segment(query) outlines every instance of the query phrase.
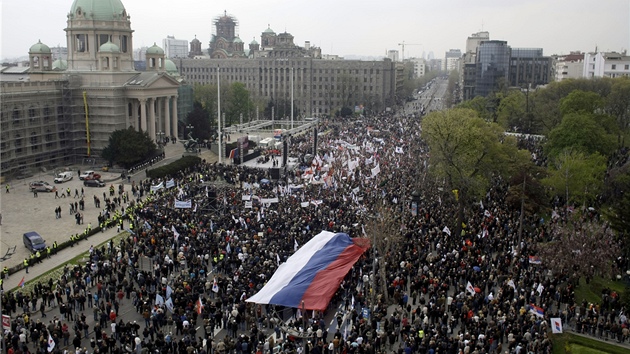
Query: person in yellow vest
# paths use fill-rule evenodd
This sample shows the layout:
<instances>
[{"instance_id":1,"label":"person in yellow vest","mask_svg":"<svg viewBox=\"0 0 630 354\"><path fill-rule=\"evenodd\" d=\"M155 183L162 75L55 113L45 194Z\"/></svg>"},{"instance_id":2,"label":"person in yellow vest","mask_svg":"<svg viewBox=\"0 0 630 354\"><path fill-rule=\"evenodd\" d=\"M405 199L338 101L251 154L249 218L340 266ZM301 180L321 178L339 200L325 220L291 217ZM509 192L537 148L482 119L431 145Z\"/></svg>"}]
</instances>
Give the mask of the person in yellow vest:
<instances>
[{"instance_id":1,"label":"person in yellow vest","mask_svg":"<svg viewBox=\"0 0 630 354\"><path fill-rule=\"evenodd\" d=\"M3 269L3 277L1 278L5 279L8 279L9 275L9 270L7 266L4 266Z\"/></svg>"},{"instance_id":2,"label":"person in yellow vest","mask_svg":"<svg viewBox=\"0 0 630 354\"><path fill-rule=\"evenodd\" d=\"M50 258L51 252L51 248L49 245L46 249L46 252L47 258Z\"/></svg>"},{"instance_id":3,"label":"person in yellow vest","mask_svg":"<svg viewBox=\"0 0 630 354\"><path fill-rule=\"evenodd\" d=\"M4 290L3 287L3 279L0 279L0 290Z\"/></svg>"},{"instance_id":4,"label":"person in yellow vest","mask_svg":"<svg viewBox=\"0 0 630 354\"><path fill-rule=\"evenodd\" d=\"M29 270L29 262L27 258L25 258L23 262L23 265L25 269L27 274L29 273L28 268Z\"/></svg>"},{"instance_id":5,"label":"person in yellow vest","mask_svg":"<svg viewBox=\"0 0 630 354\"><path fill-rule=\"evenodd\" d=\"M39 263L41 262L41 255L39 251L37 251L35 256L36 258L36 262Z\"/></svg>"},{"instance_id":6,"label":"person in yellow vest","mask_svg":"<svg viewBox=\"0 0 630 354\"><path fill-rule=\"evenodd\" d=\"M55 242L54 240L53 245L53 254L56 254L57 252L58 245L56 240Z\"/></svg>"}]
</instances>

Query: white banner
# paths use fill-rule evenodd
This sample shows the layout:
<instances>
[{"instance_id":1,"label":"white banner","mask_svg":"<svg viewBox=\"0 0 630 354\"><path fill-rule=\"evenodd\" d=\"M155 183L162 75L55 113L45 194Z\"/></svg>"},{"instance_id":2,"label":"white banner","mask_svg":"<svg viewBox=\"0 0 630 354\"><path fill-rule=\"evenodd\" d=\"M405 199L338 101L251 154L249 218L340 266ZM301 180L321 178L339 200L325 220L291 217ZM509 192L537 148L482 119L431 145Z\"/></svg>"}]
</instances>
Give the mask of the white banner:
<instances>
[{"instance_id":1,"label":"white banner","mask_svg":"<svg viewBox=\"0 0 630 354\"><path fill-rule=\"evenodd\" d=\"M171 188L175 186L175 182L174 179L170 179L170 180L166 182L166 188Z\"/></svg>"},{"instance_id":2,"label":"white banner","mask_svg":"<svg viewBox=\"0 0 630 354\"><path fill-rule=\"evenodd\" d=\"M276 198L261 198L260 201L263 204L279 203L279 198L275 197Z\"/></svg>"},{"instance_id":3,"label":"white banner","mask_svg":"<svg viewBox=\"0 0 630 354\"><path fill-rule=\"evenodd\" d=\"M561 318L550 318L552 330L552 333L556 334L560 334L563 333L563 328Z\"/></svg>"},{"instance_id":4,"label":"white banner","mask_svg":"<svg viewBox=\"0 0 630 354\"><path fill-rule=\"evenodd\" d=\"M309 202L302 202L300 203L301 207L305 208L303 207L307 207L309 206Z\"/></svg>"},{"instance_id":5,"label":"white banner","mask_svg":"<svg viewBox=\"0 0 630 354\"><path fill-rule=\"evenodd\" d=\"M150 188L151 191L154 192L155 192L165 187L164 186L163 182L162 181L160 184L153 186L153 184Z\"/></svg>"},{"instance_id":6,"label":"white banner","mask_svg":"<svg viewBox=\"0 0 630 354\"><path fill-rule=\"evenodd\" d=\"M251 209L253 206L253 205L252 201L246 201L245 204L245 208L247 208Z\"/></svg>"},{"instance_id":7,"label":"white banner","mask_svg":"<svg viewBox=\"0 0 630 354\"><path fill-rule=\"evenodd\" d=\"M376 167L371 170L372 176L373 177L377 175L380 171L380 167L378 164Z\"/></svg>"},{"instance_id":8,"label":"white banner","mask_svg":"<svg viewBox=\"0 0 630 354\"><path fill-rule=\"evenodd\" d=\"M192 208L192 202L189 200L185 201L175 200L175 208Z\"/></svg>"}]
</instances>

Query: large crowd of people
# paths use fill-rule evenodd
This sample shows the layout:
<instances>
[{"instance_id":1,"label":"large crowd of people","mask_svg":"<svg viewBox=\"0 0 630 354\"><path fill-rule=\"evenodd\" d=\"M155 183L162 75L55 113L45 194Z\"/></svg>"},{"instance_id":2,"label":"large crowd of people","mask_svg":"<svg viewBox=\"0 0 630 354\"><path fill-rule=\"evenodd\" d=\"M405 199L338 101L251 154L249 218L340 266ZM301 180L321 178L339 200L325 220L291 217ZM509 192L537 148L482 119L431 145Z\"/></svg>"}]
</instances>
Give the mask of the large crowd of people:
<instances>
[{"instance_id":1,"label":"large crowd of people","mask_svg":"<svg viewBox=\"0 0 630 354\"><path fill-rule=\"evenodd\" d=\"M506 205L506 185L498 180L478 206L466 210L465 225L461 235L454 234L457 210L453 194L428 174L428 148L421 138L421 119L383 115L354 122L327 121L320 123L317 150L313 151L313 134L290 137L290 152L307 163L274 181L266 169L205 163L162 180L147 180L136 186L127 202L104 200L112 215L119 215L130 235L91 250L88 264L66 269L60 280L37 285L31 293L12 291L4 293L2 310L11 316L11 328L5 331L6 353L151 353L308 353L321 354L376 353L550 353L552 348L550 318L558 318L578 331L628 342L628 325L623 309L611 293L603 304L588 304L574 297L574 283L565 275L552 274L541 264L530 263L530 236L538 235L542 224L529 228L520 244L517 237L519 213ZM303 311L245 302L268 282L278 265L323 229L369 239L374 244L354 266L332 298L328 311ZM118 314L121 306L132 306L140 322ZM420 191L419 206L412 211L410 200L413 191ZM59 307L60 317L43 319L50 307ZM142 260L151 260L152 269L139 267ZM119 222L106 224L118 228Z\"/></svg>"}]
</instances>

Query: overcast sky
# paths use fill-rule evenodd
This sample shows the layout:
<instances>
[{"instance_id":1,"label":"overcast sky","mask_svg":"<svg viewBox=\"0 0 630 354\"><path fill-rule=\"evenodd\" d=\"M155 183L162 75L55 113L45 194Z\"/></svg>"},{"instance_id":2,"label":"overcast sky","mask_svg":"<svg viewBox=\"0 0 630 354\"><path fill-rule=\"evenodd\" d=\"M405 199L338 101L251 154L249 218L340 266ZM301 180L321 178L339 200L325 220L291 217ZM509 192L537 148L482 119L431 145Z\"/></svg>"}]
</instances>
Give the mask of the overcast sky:
<instances>
[{"instance_id":1,"label":"overcast sky","mask_svg":"<svg viewBox=\"0 0 630 354\"><path fill-rule=\"evenodd\" d=\"M440 59L449 48L465 50L466 38L473 33L483 30L488 31L491 39L506 40L511 47L542 47L545 55L568 53L575 50L586 51L622 51L630 46L630 0L431 0L307 0L122 0L131 20L134 47L149 46L156 42L161 46L162 39L169 35L190 41L196 36L203 44L202 48L207 48L212 32L212 19L226 11L237 18L239 23L238 34L247 45L254 37L260 43L260 35L269 25L276 33L287 32L292 34L297 45L303 46L306 40L321 48L323 54L375 56L384 56L387 50L400 49L399 43L406 41L405 57L419 57L432 51ZM0 59L27 55L30 46L40 40L50 46L66 46L65 25L73 0L0 0L2 9Z\"/></svg>"}]
</instances>

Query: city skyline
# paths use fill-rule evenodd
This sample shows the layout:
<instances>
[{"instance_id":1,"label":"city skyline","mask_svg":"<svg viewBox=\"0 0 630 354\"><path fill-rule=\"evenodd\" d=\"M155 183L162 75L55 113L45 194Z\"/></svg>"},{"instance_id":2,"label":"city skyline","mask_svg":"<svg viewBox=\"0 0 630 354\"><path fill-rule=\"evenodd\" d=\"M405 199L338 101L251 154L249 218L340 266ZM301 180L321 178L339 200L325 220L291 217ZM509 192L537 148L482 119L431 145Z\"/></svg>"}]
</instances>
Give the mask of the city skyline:
<instances>
[{"instance_id":1,"label":"city skyline","mask_svg":"<svg viewBox=\"0 0 630 354\"><path fill-rule=\"evenodd\" d=\"M121 0L131 18L134 49L160 43L168 35L189 41L196 37L201 41L204 51L208 46L213 28L212 19L226 11L239 21L238 35L247 45L253 38L260 42L260 35L269 25L276 33L289 32L294 36L296 45L303 46L305 41L321 48L323 53L344 56L386 56L387 50L399 50L402 58L402 49L399 43L406 42L404 58L422 57L423 53L434 52L435 58L442 58L450 48L465 50L466 38L475 32L488 31L491 39L506 40L511 47L542 47L545 55L567 54L571 51L621 51L630 48L630 0L603 0L595 4L582 0L561 0L552 2L539 0L525 2L492 0L469 1L457 0L442 2L419 0L397 0L387 7L376 1L346 2L323 0L316 2L277 0L262 2L220 0L206 3L190 0L171 1L159 0ZM56 1L53 9L46 0L3 0L1 6L2 25L0 59L28 56L28 48L39 40L51 47L66 47L65 27L72 0ZM26 18L29 23L24 29Z\"/></svg>"}]
</instances>

